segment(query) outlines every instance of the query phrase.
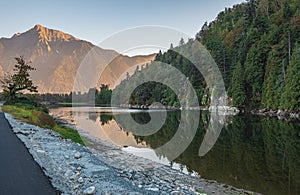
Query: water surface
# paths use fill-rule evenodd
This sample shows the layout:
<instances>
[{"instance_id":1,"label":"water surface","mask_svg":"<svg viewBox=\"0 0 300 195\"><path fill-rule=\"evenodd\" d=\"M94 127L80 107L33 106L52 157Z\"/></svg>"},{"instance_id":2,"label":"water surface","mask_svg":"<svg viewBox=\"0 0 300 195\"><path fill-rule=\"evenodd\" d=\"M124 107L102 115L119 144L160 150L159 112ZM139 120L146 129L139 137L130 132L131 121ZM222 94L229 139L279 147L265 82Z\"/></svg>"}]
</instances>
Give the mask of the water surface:
<instances>
[{"instance_id":1,"label":"water surface","mask_svg":"<svg viewBox=\"0 0 300 195\"><path fill-rule=\"evenodd\" d=\"M201 112L198 127L195 132L189 133L189 128L179 136L188 143L183 152L174 159L169 155L175 150L174 146L168 150L158 150L171 140L175 135L179 125L182 113L179 111L168 111L166 121L160 130L153 134L145 136L135 135L134 131L130 129L126 129L121 125L117 123L115 115L122 119L122 115L130 113L132 118L137 122L141 124L147 124L151 119L148 111L132 110L112 108L96 108L80 107L71 112L72 108L59 108L51 110L56 115L67 117L76 117L75 122L92 135L100 139L108 141L119 146L123 146L125 151L140 156L166 164L186 172L197 173L202 177L220 182L232 186L271 195L282 194L300 194L300 122L289 122L268 117L249 115L228 116L217 117L211 113ZM218 135L217 140L209 139L211 142L204 155L200 155L199 149L206 136ZM162 112L160 111L150 111L158 115ZM188 113L191 117L194 112ZM220 123L222 125L219 132ZM187 143L177 143L183 145Z\"/></svg>"}]
</instances>

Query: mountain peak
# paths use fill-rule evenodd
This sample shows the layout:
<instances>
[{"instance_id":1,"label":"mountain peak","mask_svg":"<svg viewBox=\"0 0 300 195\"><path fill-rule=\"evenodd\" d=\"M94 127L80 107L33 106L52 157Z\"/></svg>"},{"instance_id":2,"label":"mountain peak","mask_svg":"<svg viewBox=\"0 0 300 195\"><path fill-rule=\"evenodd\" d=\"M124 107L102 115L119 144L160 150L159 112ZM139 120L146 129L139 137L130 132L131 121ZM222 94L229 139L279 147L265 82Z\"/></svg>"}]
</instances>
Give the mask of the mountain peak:
<instances>
[{"instance_id":1,"label":"mountain peak","mask_svg":"<svg viewBox=\"0 0 300 195\"><path fill-rule=\"evenodd\" d=\"M42 30L46 28L46 27L43 26L39 24L37 24L32 28L34 29L38 31L38 30Z\"/></svg>"},{"instance_id":2,"label":"mountain peak","mask_svg":"<svg viewBox=\"0 0 300 195\"><path fill-rule=\"evenodd\" d=\"M39 24L37 24L30 30L28 31L33 31L38 33L39 39L42 41L48 42L57 41L64 41L68 42L74 40L80 40L76 38L69 34L64 33L58 30L50 29Z\"/></svg>"}]
</instances>

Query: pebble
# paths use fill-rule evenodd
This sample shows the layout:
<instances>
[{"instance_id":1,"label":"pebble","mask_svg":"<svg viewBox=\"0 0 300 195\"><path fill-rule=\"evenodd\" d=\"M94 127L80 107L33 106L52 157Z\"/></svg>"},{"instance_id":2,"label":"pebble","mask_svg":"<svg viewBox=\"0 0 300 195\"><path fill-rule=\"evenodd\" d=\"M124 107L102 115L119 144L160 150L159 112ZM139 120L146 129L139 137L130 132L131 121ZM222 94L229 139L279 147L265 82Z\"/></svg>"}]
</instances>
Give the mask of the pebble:
<instances>
[{"instance_id":1,"label":"pebble","mask_svg":"<svg viewBox=\"0 0 300 195\"><path fill-rule=\"evenodd\" d=\"M47 153L43 150L36 149L38 150L35 150L39 153L43 154Z\"/></svg>"},{"instance_id":2,"label":"pebble","mask_svg":"<svg viewBox=\"0 0 300 195\"><path fill-rule=\"evenodd\" d=\"M69 169L65 172L64 176L68 178L72 176L73 174L73 172Z\"/></svg>"},{"instance_id":3,"label":"pebble","mask_svg":"<svg viewBox=\"0 0 300 195\"><path fill-rule=\"evenodd\" d=\"M93 186L92 186L88 188L83 191L83 194L88 195L92 195L96 193L96 188Z\"/></svg>"},{"instance_id":4,"label":"pebble","mask_svg":"<svg viewBox=\"0 0 300 195\"><path fill-rule=\"evenodd\" d=\"M30 135L31 132L29 131L24 131L20 130L18 133L22 134L26 136Z\"/></svg>"},{"instance_id":5,"label":"pebble","mask_svg":"<svg viewBox=\"0 0 300 195\"><path fill-rule=\"evenodd\" d=\"M81 156L80 152L76 152L74 155L75 158L77 159L81 158Z\"/></svg>"},{"instance_id":6,"label":"pebble","mask_svg":"<svg viewBox=\"0 0 300 195\"><path fill-rule=\"evenodd\" d=\"M155 188L157 187L153 188L146 188L146 190L158 192L159 190L159 188Z\"/></svg>"},{"instance_id":7,"label":"pebble","mask_svg":"<svg viewBox=\"0 0 300 195\"><path fill-rule=\"evenodd\" d=\"M73 175L69 178L72 180L76 179L80 174L81 173L77 173Z\"/></svg>"},{"instance_id":8,"label":"pebble","mask_svg":"<svg viewBox=\"0 0 300 195\"><path fill-rule=\"evenodd\" d=\"M81 177L79 177L78 181L79 183L83 183L84 181L85 180Z\"/></svg>"},{"instance_id":9,"label":"pebble","mask_svg":"<svg viewBox=\"0 0 300 195\"><path fill-rule=\"evenodd\" d=\"M79 187L79 185L75 185L73 188L73 190L77 190Z\"/></svg>"}]
</instances>

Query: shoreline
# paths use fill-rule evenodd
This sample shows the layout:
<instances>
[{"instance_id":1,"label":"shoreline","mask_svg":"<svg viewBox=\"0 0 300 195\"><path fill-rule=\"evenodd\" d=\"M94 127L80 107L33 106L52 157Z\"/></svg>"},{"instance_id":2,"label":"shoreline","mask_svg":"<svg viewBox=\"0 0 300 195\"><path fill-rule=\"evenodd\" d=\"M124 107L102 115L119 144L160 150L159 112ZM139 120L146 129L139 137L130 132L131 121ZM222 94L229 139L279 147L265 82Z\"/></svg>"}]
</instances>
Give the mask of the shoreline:
<instances>
[{"instance_id":1,"label":"shoreline","mask_svg":"<svg viewBox=\"0 0 300 195\"><path fill-rule=\"evenodd\" d=\"M193 111L203 111L218 112L223 113L227 115L236 115L242 113L249 113L249 114L265 116L272 117L276 117L280 120L284 119L285 120L300 120L300 111L293 111L277 110L265 108L259 109L250 110L245 112L245 111L232 106L222 106L205 108L203 107L193 107L185 108L170 106L166 106L162 107L158 106L138 105L128 104L121 104L118 108L137 110L157 110L178 111L182 110ZM64 106L62 103L62 105L58 105L54 104L55 105L50 106L50 108L54 108ZM87 104L83 106L90 106ZM66 105L68 106L72 105L71 103L70 105Z\"/></svg>"},{"instance_id":2,"label":"shoreline","mask_svg":"<svg viewBox=\"0 0 300 195\"><path fill-rule=\"evenodd\" d=\"M167 165L164 165L159 163L142 157L136 156L121 149L124 147L117 146L107 141L104 141L92 136L87 132L83 130L77 128L71 123L70 118L66 117L66 118L54 116L52 115L58 123L77 130L84 138L88 146L98 154L99 159L106 163L111 165L120 171L122 177L133 182L137 186L143 187L151 185L151 183L142 183L132 178L132 175L141 175L145 179L154 177L153 181L154 181L162 177L163 183L166 181L170 182L174 182L185 188L190 189L192 193L183 193L186 194L195 194L195 191L202 192L205 194L258 194L260 193L251 192L247 190L235 188L235 187L224 184L218 183L216 181L210 180L205 179L198 176L193 173L184 173Z\"/></svg>"},{"instance_id":3,"label":"shoreline","mask_svg":"<svg viewBox=\"0 0 300 195\"><path fill-rule=\"evenodd\" d=\"M264 108L265 109L258 109L250 111L250 114L265 116L270 117L276 117L280 120L300 120L300 112L292 111L276 110Z\"/></svg>"},{"instance_id":4,"label":"shoreline","mask_svg":"<svg viewBox=\"0 0 300 195\"><path fill-rule=\"evenodd\" d=\"M40 128L36 126L14 120L9 114L5 114L14 131L29 151L48 177L55 188L65 194L100 194L104 192L115 194L199 194L258 194L249 191L232 187L224 184L220 184L215 181L207 180L182 173L169 167L144 158L135 156L124 151L120 148L102 140L88 136L86 132L77 129L69 123L65 124L79 131L83 136L89 147L82 146L71 141L62 139L61 136L51 130Z\"/></svg>"}]
</instances>

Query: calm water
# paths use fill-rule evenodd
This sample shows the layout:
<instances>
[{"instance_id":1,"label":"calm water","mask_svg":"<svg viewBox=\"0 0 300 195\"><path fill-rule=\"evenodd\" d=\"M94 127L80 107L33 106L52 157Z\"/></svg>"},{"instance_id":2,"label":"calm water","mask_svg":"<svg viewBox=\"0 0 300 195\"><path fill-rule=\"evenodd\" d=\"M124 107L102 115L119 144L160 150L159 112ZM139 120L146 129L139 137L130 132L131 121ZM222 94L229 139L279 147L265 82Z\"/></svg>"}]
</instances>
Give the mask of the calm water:
<instances>
[{"instance_id":1,"label":"calm water","mask_svg":"<svg viewBox=\"0 0 300 195\"><path fill-rule=\"evenodd\" d=\"M101 139L109 141L119 146L125 146L124 150L130 153L164 163L187 172L195 172L205 178L215 180L222 183L249 190L271 195L280 194L300 194L300 122L288 122L267 117L249 115L245 116L225 116L217 117L209 113L201 113L198 127L194 133L187 130L178 135L177 131L180 121L182 115L193 116L193 112L187 113L182 113L179 111L169 111L164 125L159 130L152 134L145 136L141 135L135 130L131 130L130 126L119 124L115 121L128 120L128 111L134 120L140 124L147 124L151 119L149 112L145 111L114 109L94 108L77 108L73 113L70 108L60 108L51 110L57 115L68 117L75 117L75 121L77 125L86 130L92 135ZM175 137L180 137L181 142L177 143L177 149L173 146L167 150L160 150L165 144ZM207 137L215 137L216 134L218 139L210 138L206 148L206 152L199 156L200 152L199 149ZM150 113L159 116L161 112L154 112ZM174 151L180 151L178 155L173 154ZM187 120L191 123L194 121Z\"/></svg>"}]
</instances>

